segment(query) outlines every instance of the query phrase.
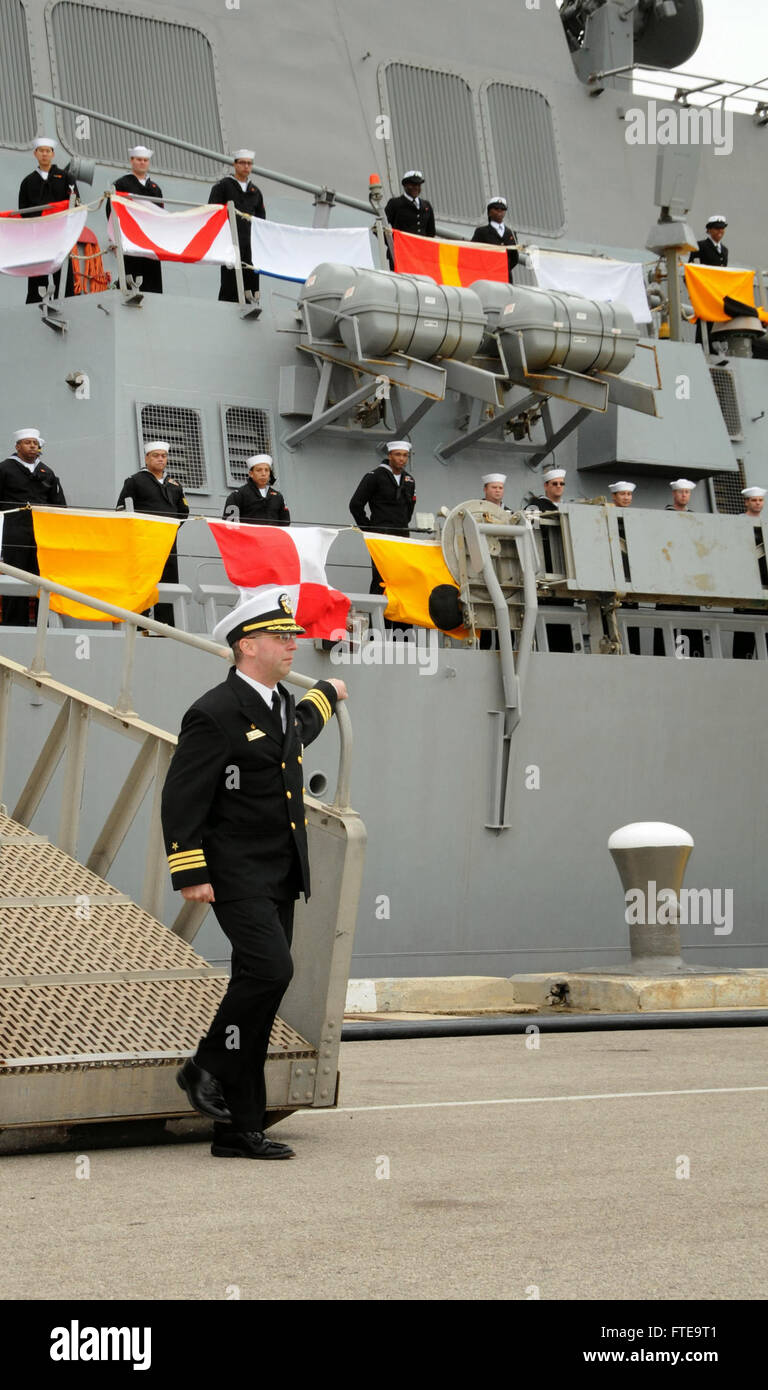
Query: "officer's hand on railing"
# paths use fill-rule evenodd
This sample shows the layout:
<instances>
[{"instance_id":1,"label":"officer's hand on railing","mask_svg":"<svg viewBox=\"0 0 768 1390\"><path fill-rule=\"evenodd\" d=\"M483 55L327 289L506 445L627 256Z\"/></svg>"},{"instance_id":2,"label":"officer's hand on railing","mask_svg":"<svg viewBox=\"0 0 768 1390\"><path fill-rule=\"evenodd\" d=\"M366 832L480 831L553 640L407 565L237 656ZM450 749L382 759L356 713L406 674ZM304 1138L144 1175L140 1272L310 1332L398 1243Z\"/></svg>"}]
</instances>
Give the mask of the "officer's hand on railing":
<instances>
[{"instance_id":1,"label":"officer's hand on railing","mask_svg":"<svg viewBox=\"0 0 768 1390\"><path fill-rule=\"evenodd\" d=\"M184 898L191 901L208 902L213 903L215 900L214 892L211 883L203 883L205 884L192 885L182 888L181 893Z\"/></svg>"},{"instance_id":2,"label":"officer's hand on railing","mask_svg":"<svg viewBox=\"0 0 768 1390\"><path fill-rule=\"evenodd\" d=\"M339 679L332 679L328 682L336 689L338 700L341 701L348 698L347 688L345 682Z\"/></svg>"}]
</instances>

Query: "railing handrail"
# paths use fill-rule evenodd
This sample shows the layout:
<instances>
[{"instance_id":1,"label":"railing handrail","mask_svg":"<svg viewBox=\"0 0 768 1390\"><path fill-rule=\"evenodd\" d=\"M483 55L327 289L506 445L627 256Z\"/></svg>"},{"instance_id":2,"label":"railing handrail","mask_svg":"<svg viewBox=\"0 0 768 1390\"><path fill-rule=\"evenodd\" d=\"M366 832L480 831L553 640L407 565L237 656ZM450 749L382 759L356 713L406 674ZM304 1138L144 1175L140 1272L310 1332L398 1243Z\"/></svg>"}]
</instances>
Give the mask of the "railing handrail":
<instances>
[{"instance_id":1,"label":"railing handrail","mask_svg":"<svg viewBox=\"0 0 768 1390\"><path fill-rule=\"evenodd\" d=\"M0 558L0 572L31 584L43 592L38 613L36 650L32 665L28 668L31 674L44 674L44 664L50 594L56 594L96 610L125 623L125 632L128 645L123 673L123 686L115 713L121 713L120 704L126 705L129 698L136 630L140 627L221 658L230 658L231 650L203 637L178 629L89 595L8 564ZM350 716L344 704L338 702L335 713L338 723L340 749L336 791L332 806L339 811L350 810L350 795L352 732ZM283 680L302 689L310 689L317 683L314 679L292 670Z\"/></svg>"}]
</instances>

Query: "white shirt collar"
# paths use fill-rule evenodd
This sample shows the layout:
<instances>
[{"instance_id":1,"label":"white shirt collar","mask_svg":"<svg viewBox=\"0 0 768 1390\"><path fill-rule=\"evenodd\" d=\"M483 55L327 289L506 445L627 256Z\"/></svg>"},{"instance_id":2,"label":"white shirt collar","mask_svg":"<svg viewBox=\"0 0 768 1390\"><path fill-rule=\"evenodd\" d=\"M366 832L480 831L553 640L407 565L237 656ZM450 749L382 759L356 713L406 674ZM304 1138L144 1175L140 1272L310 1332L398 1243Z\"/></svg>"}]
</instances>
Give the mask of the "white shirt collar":
<instances>
[{"instance_id":1,"label":"white shirt collar","mask_svg":"<svg viewBox=\"0 0 768 1390\"><path fill-rule=\"evenodd\" d=\"M143 178L139 176L134 175L143 187L145 186L148 180L148 175L145 175Z\"/></svg>"},{"instance_id":2,"label":"white shirt collar","mask_svg":"<svg viewBox=\"0 0 768 1390\"><path fill-rule=\"evenodd\" d=\"M237 181L243 192L247 191L248 184L248 180L244 181L238 180L240 179L235 179L236 183Z\"/></svg>"},{"instance_id":3,"label":"white shirt collar","mask_svg":"<svg viewBox=\"0 0 768 1390\"><path fill-rule=\"evenodd\" d=\"M159 480L157 477L151 470L144 465L142 471L146 471L152 475L155 480L162 484L168 476L168 472L166 469Z\"/></svg>"},{"instance_id":4,"label":"white shirt collar","mask_svg":"<svg viewBox=\"0 0 768 1390\"><path fill-rule=\"evenodd\" d=\"M284 702L277 687L269 687L257 681L253 678L246 675L241 669L236 668L237 675L256 691L262 698L270 710L272 710L272 698L275 691L280 698L281 721L284 732L286 727L285 718L285 711Z\"/></svg>"},{"instance_id":5,"label":"white shirt collar","mask_svg":"<svg viewBox=\"0 0 768 1390\"><path fill-rule=\"evenodd\" d=\"M420 207L420 197L412 197L405 192L402 194L418 208Z\"/></svg>"},{"instance_id":6,"label":"white shirt collar","mask_svg":"<svg viewBox=\"0 0 768 1390\"><path fill-rule=\"evenodd\" d=\"M269 489L269 485L257 488L258 489L263 499L268 495Z\"/></svg>"},{"instance_id":7,"label":"white shirt collar","mask_svg":"<svg viewBox=\"0 0 768 1390\"><path fill-rule=\"evenodd\" d=\"M39 455L33 462L24 461L14 450L13 458L17 461L31 473L35 470L39 461L40 457Z\"/></svg>"},{"instance_id":8,"label":"white shirt collar","mask_svg":"<svg viewBox=\"0 0 768 1390\"><path fill-rule=\"evenodd\" d=\"M393 470L388 462L384 462L380 465L388 470L399 484L404 478L406 470L404 469L397 473Z\"/></svg>"},{"instance_id":9,"label":"white shirt collar","mask_svg":"<svg viewBox=\"0 0 768 1390\"><path fill-rule=\"evenodd\" d=\"M49 176L50 170L44 171L38 167L38 172L43 180L47 180Z\"/></svg>"},{"instance_id":10,"label":"white shirt collar","mask_svg":"<svg viewBox=\"0 0 768 1390\"><path fill-rule=\"evenodd\" d=\"M489 222L489 224L498 234L501 238L505 233L506 228L504 222L499 223Z\"/></svg>"}]
</instances>

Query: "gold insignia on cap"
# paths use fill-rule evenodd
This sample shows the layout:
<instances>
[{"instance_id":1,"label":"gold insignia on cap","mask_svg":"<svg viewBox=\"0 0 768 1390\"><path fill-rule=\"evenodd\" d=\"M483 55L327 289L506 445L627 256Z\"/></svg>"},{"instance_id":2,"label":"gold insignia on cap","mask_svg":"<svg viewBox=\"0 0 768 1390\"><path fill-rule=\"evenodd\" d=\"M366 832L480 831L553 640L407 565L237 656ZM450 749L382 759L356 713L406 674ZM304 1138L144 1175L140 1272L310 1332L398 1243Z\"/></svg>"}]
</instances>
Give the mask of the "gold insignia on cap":
<instances>
[{"instance_id":1,"label":"gold insignia on cap","mask_svg":"<svg viewBox=\"0 0 768 1390\"><path fill-rule=\"evenodd\" d=\"M293 609L287 594L284 593L279 596L278 603L283 612L292 618L293 614Z\"/></svg>"}]
</instances>

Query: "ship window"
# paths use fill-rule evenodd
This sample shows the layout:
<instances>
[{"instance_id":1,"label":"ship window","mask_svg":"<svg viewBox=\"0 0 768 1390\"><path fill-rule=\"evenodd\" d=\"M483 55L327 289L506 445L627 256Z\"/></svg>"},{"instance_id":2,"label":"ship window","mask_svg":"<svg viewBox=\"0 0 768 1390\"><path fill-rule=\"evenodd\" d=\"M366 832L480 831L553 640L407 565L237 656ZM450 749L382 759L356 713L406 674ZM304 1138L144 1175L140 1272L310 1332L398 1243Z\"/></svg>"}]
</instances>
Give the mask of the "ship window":
<instances>
[{"instance_id":1,"label":"ship window","mask_svg":"<svg viewBox=\"0 0 768 1390\"><path fill-rule=\"evenodd\" d=\"M5 146L27 148L37 133L35 109L32 97L32 81L28 40L24 9L21 0L6 0L0 8L0 143Z\"/></svg>"},{"instance_id":2,"label":"ship window","mask_svg":"<svg viewBox=\"0 0 768 1390\"><path fill-rule=\"evenodd\" d=\"M510 225L525 232L553 236L561 235L565 227L565 210L563 186L552 109L544 95L536 90L504 83L487 83L482 90L481 98L488 136L491 179L495 190L509 199Z\"/></svg>"},{"instance_id":3,"label":"ship window","mask_svg":"<svg viewBox=\"0 0 768 1390\"><path fill-rule=\"evenodd\" d=\"M743 432L735 380L733 372L727 368L715 367L709 369L715 391L729 436L732 440L743 441Z\"/></svg>"},{"instance_id":4,"label":"ship window","mask_svg":"<svg viewBox=\"0 0 768 1390\"><path fill-rule=\"evenodd\" d=\"M739 514L744 513L744 500L741 495L741 491L746 485L743 460L738 459L738 473L730 472L711 475L716 509L718 513Z\"/></svg>"},{"instance_id":5,"label":"ship window","mask_svg":"<svg viewBox=\"0 0 768 1390\"><path fill-rule=\"evenodd\" d=\"M396 196L402 192L400 181L407 169L418 168L425 173L425 195L434 207L437 218L476 223L482 219L486 201L475 111L471 88L463 78L452 73L392 62L381 74L383 108L391 123L391 137L385 144L392 187Z\"/></svg>"},{"instance_id":6,"label":"ship window","mask_svg":"<svg viewBox=\"0 0 768 1390\"><path fill-rule=\"evenodd\" d=\"M80 154L121 167L128 167L127 148L138 140L140 128L155 129L182 140L216 150L223 150L218 90L212 49L205 35L190 26L109 9L75 0L59 0L50 11L49 29L56 96L137 124L136 133L70 112L60 112L58 118L65 145ZM153 139L153 171L208 178L216 171L214 161Z\"/></svg>"},{"instance_id":7,"label":"ship window","mask_svg":"<svg viewBox=\"0 0 768 1390\"><path fill-rule=\"evenodd\" d=\"M171 476L189 491L208 491L207 473L201 414L199 410L188 407L152 404L137 404L138 447L142 466L144 461L144 445L155 439L166 440L170 445L168 469Z\"/></svg>"},{"instance_id":8,"label":"ship window","mask_svg":"<svg viewBox=\"0 0 768 1390\"><path fill-rule=\"evenodd\" d=\"M271 420L267 410L252 407L221 405L221 412L227 481L231 485L240 487L248 479L247 460L252 455L263 453L273 454L271 435Z\"/></svg>"}]
</instances>

